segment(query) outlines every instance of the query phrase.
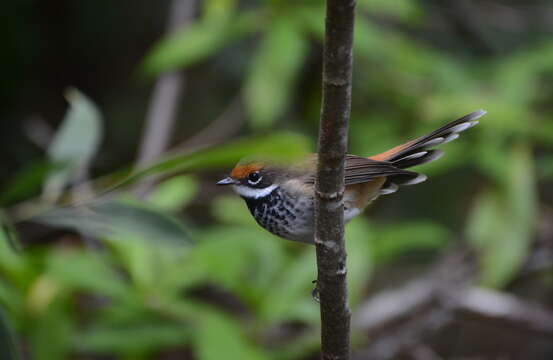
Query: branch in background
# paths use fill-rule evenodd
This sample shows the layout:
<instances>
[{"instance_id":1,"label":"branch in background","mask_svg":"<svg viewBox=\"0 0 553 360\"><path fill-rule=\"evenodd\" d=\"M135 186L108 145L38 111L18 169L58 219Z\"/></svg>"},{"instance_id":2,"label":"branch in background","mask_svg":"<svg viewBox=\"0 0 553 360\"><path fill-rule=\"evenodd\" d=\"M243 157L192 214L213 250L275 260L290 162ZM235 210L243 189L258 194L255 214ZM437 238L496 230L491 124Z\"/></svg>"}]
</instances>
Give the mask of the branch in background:
<instances>
[{"instance_id":1,"label":"branch in background","mask_svg":"<svg viewBox=\"0 0 553 360\"><path fill-rule=\"evenodd\" d=\"M236 96L226 107L221 114L206 127L176 147L173 151L180 152L191 151L219 144L236 133L238 132L244 121L244 117L242 111L241 96Z\"/></svg>"},{"instance_id":2,"label":"branch in background","mask_svg":"<svg viewBox=\"0 0 553 360\"><path fill-rule=\"evenodd\" d=\"M444 257L425 277L413 281L402 288L383 292L372 297L360 306L355 318L355 327L366 332L371 338L371 345L366 349L355 353L354 359L372 359L381 360L398 358L402 353L423 343L425 339L442 329L453 321L453 302L470 284L473 280L475 271L470 255L466 252L456 249L452 254Z\"/></svg>"},{"instance_id":3,"label":"branch in background","mask_svg":"<svg viewBox=\"0 0 553 360\"><path fill-rule=\"evenodd\" d=\"M323 60L323 96L319 137L319 147L315 202L315 238L318 274L317 286L320 300L322 359L350 359L350 311L348 306L346 253L344 238L343 205L342 199L344 190L344 167L347 144L348 127L351 105L352 57L353 32L355 0L327 0L326 11L326 25Z\"/></svg>"},{"instance_id":4,"label":"branch in background","mask_svg":"<svg viewBox=\"0 0 553 360\"><path fill-rule=\"evenodd\" d=\"M516 328L526 331L530 331L551 337L553 336L553 311L549 310L538 304L520 299L513 295L482 288L472 288L467 290L463 296L456 301L457 310L468 315L478 317L478 318L499 323L504 326Z\"/></svg>"},{"instance_id":5,"label":"branch in background","mask_svg":"<svg viewBox=\"0 0 553 360\"><path fill-rule=\"evenodd\" d=\"M180 96L183 91L185 80L184 75L176 71L163 74L157 80L149 107L137 162L138 167L144 166L158 158L166 149L170 140L170 135L174 126ZM195 0L173 0L170 10L167 33L172 33L181 28L188 25L192 19L194 14L196 2ZM148 179L137 186L136 191L138 196L143 197L148 193L156 179Z\"/></svg>"},{"instance_id":6,"label":"branch in background","mask_svg":"<svg viewBox=\"0 0 553 360\"><path fill-rule=\"evenodd\" d=\"M53 128L41 117L36 115L34 115L27 119L23 123L23 129L28 138L37 146L42 150L46 150L50 144L54 136L55 132Z\"/></svg>"},{"instance_id":7,"label":"branch in background","mask_svg":"<svg viewBox=\"0 0 553 360\"><path fill-rule=\"evenodd\" d=\"M533 303L519 299L515 296L491 290L471 286L476 274L472 257L465 253L454 254L447 256L425 277L413 281L400 289L382 291L360 306L355 318L354 326L368 334L372 340L369 347L355 354L354 359L374 359L378 360L395 359L407 352L414 353L426 340L457 320L458 315L466 315L479 320L496 322L508 327L537 333L547 336L553 336L553 312Z\"/></svg>"},{"instance_id":8,"label":"branch in background","mask_svg":"<svg viewBox=\"0 0 553 360\"><path fill-rule=\"evenodd\" d=\"M434 350L427 346L422 345L418 345L420 346L415 347L412 352L411 355L414 360L442 360L442 359L438 354L434 352Z\"/></svg>"}]
</instances>

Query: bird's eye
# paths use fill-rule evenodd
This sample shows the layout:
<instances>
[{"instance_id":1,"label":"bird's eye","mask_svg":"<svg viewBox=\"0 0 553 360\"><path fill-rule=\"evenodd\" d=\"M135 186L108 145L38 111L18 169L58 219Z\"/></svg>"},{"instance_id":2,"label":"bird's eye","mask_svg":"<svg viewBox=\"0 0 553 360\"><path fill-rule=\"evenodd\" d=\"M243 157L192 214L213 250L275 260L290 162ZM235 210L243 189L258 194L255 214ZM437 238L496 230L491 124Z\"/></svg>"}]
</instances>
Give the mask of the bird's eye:
<instances>
[{"instance_id":1,"label":"bird's eye","mask_svg":"<svg viewBox=\"0 0 553 360\"><path fill-rule=\"evenodd\" d=\"M253 172L248 175L248 181L251 185L255 185L259 183L260 182L262 178L259 174L258 172Z\"/></svg>"}]
</instances>

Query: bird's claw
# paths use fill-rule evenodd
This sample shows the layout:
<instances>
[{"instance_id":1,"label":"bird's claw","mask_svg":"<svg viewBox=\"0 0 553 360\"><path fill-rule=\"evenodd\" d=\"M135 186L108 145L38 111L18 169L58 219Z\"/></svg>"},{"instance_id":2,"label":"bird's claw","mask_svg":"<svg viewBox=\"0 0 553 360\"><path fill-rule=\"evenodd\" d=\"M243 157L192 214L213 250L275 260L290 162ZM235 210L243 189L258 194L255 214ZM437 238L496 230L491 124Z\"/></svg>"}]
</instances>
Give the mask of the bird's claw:
<instances>
[{"instance_id":1,"label":"bird's claw","mask_svg":"<svg viewBox=\"0 0 553 360\"><path fill-rule=\"evenodd\" d=\"M320 302L319 291L317 283L317 280L313 280L312 283L316 284L311 293L313 300L317 302L318 303Z\"/></svg>"}]
</instances>

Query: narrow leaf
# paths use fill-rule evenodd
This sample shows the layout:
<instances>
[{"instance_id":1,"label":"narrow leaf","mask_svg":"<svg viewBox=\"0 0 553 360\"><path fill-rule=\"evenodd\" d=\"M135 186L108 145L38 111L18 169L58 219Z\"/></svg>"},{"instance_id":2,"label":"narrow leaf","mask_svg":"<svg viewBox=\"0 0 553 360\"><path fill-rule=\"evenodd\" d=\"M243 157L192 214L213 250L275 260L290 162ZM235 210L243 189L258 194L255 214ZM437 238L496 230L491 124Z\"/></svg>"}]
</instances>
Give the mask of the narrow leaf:
<instances>
[{"instance_id":1,"label":"narrow leaf","mask_svg":"<svg viewBox=\"0 0 553 360\"><path fill-rule=\"evenodd\" d=\"M61 125L54 138L48 150L48 155L52 163L62 167L51 172L46 181L43 189L43 194L46 199L52 202L56 200L61 194L63 187L76 176L79 171L87 167L98 149L101 137L101 119L100 112L92 101L76 89L69 89L66 96L70 106Z\"/></svg>"},{"instance_id":2,"label":"narrow leaf","mask_svg":"<svg viewBox=\"0 0 553 360\"><path fill-rule=\"evenodd\" d=\"M163 182L156 187L148 197L148 203L158 209L165 211L175 211L184 206L193 198L197 191L198 185L194 178L187 176L177 176L179 177L174 177Z\"/></svg>"},{"instance_id":3,"label":"narrow leaf","mask_svg":"<svg viewBox=\"0 0 553 360\"><path fill-rule=\"evenodd\" d=\"M210 16L168 36L160 41L151 51L146 57L141 67L143 72L151 76L159 74L163 72L186 67L194 64L207 58L226 45L233 41L242 37L255 29L257 21L255 14L247 12L238 16Z\"/></svg>"},{"instance_id":4,"label":"narrow leaf","mask_svg":"<svg viewBox=\"0 0 553 360\"><path fill-rule=\"evenodd\" d=\"M392 226L381 229L377 231L376 240L374 244L374 254L376 262L382 264L390 261L402 254L409 253L418 250L423 250L436 249L445 245L450 237L450 233L444 228L438 224L430 222L424 222L411 222L400 224L395 224Z\"/></svg>"},{"instance_id":5,"label":"narrow leaf","mask_svg":"<svg viewBox=\"0 0 553 360\"><path fill-rule=\"evenodd\" d=\"M306 42L299 30L291 21L283 18L277 20L269 27L259 49L252 62L251 70L246 81L245 90L245 102L254 127L268 127L281 115L286 112L294 92L295 78L305 56L307 48Z\"/></svg>"},{"instance_id":6,"label":"narrow leaf","mask_svg":"<svg viewBox=\"0 0 553 360\"><path fill-rule=\"evenodd\" d=\"M534 174L533 163L529 148L523 144L513 148L509 158L509 171L506 181L496 195L489 192L482 194L477 202L467 226L467 234L469 239L480 251L481 276L480 280L483 285L493 287L501 287L508 283L517 272L525 259L534 233L537 202Z\"/></svg>"},{"instance_id":7,"label":"narrow leaf","mask_svg":"<svg viewBox=\"0 0 553 360\"><path fill-rule=\"evenodd\" d=\"M0 242L8 244L11 249L10 250L14 252L18 252L22 250L22 245L20 241L16 231L13 225L1 209L0 210ZM1 249L4 246L0 246Z\"/></svg>"},{"instance_id":8,"label":"narrow leaf","mask_svg":"<svg viewBox=\"0 0 553 360\"><path fill-rule=\"evenodd\" d=\"M166 242L180 244L190 241L190 237L179 220L169 215L138 205L128 203L108 201L74 208L62 208L51 210L31 219L31 221L71 228L91 236L102 237L131 235L137 238L157 242Z\"/></svg>"},{"instance_id":9,"label":"narrow leaf","mask_svg":"<svg viewBox=\"0 0 553 360\"><path fill-rule=\"evenodd\" d=\"M65 252L57 252L50 256L48 260L47 267L49 283L55 288L59 288L85 291L115 298L124 298L129 292L128 286L122 278L110 265L106 258L94 253L88 252L67 251Z\"/></svg>"},{"instance_id":10,"label":"narrow leaf","mask_svg":"<svg viewBox=\"0 0 553 360\"><path fill-rule=\"evenodd\" d=\"M1 354L0 358L3 360L18 360L22 359L20 352L16 344L15 334L9 323L9 322L2 309L0 309L0 348Z\"/></svg>"},{"instance_id":11,"label":"narrow leaf","mask_svg":"<svg viewBox=\"0 0 553 360\"><path fill-rule=\"evenodd\" d=\"M236 359L251 360L259 360L268 358L257 349L252 346L242 334L241 326L237 322L237 320L233 320L221 314L213 312L208 312L201 321L199 328L195 334L195 347L197 354L198 360L217 360L231 357Z\"/></svg>"},{"instance_id":12,"label":"narrow leaf","mask_svg":"<svg viewBox=\"0 0 553 360\"><path fill-rule=\"evenodd\" d=\"M144 169L140 169L119 184L114 187L115 188L133 183L148 176L155 175L168 175L183 171L219 169L225 166L233 165L242 158L254 154L258 156L280 161L290 161L305 155L310 147L306 138L292 133L278 133L266 136L257 136L254 138L241 139L229 144L192 153L174 155L160 161Z\"/></svg>"},{"instance_id":13,"label":"narrow leaf","mask_svg":"<svg viewBox=\"0 0 553 360\"><path fill-rule=\"evenodd\" d=\"M254 154L258 156L277 161L292 161L305 155L311 147L307 138L293 133L281 132L263 136L258 135L254 137L239 139L227 144L194 152L170 155L147 167L132 171L128 169L120 171L116 174L104 177L94 181L94 187L106 189L96 199L153 175L165 176L172 175L180 172L219 169L228 169L242 158ZM17 220L21 221L41 217L44 212L44 207L36 206L27 207L19 216ZM98 201L93 199L90 203Z\"/></svg>"},{"instance_id":14,"label":"narrow leaf","mask_svg":"<svg viewBox=\"0 0 553 360\"><path fill-rule=\"evenodd\" d=\"M3 188L5 189L0 196L0 203L5 204L10 204L38 194L39 194L42 187L48 175L52 173L56 168L55 164L49 163L45 161L38 161L26 165L9 179Z\"/></svg>"},{"instance_id":15,"label":"narrow leaf","mask_svg":"<svg viewBox=\"0 0 553 360\"><path fill-rule=\"evenodd\" d=\"M112 353L132 354L141 353L163 349L169 347L185 345L191 334L191 330L189 326L168 324L162 325L153 324L149 325L136 325L116 328L98 327L91 329L73 336L73 344L82 351L114 354Z\"/></svg>"},{"instance_id":16,"label":"narrow leaf","mask_svg":"<svg viewBox=\"0 0 553 360\"><path fill-rule=\"evenodd\" d=\"M68 311L69 304L63 299L58 299L49 305L47 309L42 313L34 317L32 321L33 326L30 328L29 341L30 347L33 352L33 359L40 360L52 360L67 359L69 354L71 345L70 341L73 330L72 320Z\"/></svg>"}]
</instances>

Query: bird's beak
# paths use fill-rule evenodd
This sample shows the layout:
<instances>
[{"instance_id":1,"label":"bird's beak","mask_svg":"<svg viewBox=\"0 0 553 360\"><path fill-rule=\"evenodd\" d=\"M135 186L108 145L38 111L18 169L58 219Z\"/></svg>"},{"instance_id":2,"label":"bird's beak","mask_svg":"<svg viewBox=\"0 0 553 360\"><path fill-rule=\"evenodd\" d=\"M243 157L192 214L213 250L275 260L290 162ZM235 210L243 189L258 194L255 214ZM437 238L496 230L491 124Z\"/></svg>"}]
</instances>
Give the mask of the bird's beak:
<instances>
[{"instance_id":1,"label":"bird's beak","mask_svg":"<svg viewBox=\"0 0 553 360\"><path fill-rule=\"evenodd\" d=\"M229 177L227 177L221 180L216 183L218 185L228 185L235 184L236 182L233 178Z\"/></svg>"}]
</instances>

